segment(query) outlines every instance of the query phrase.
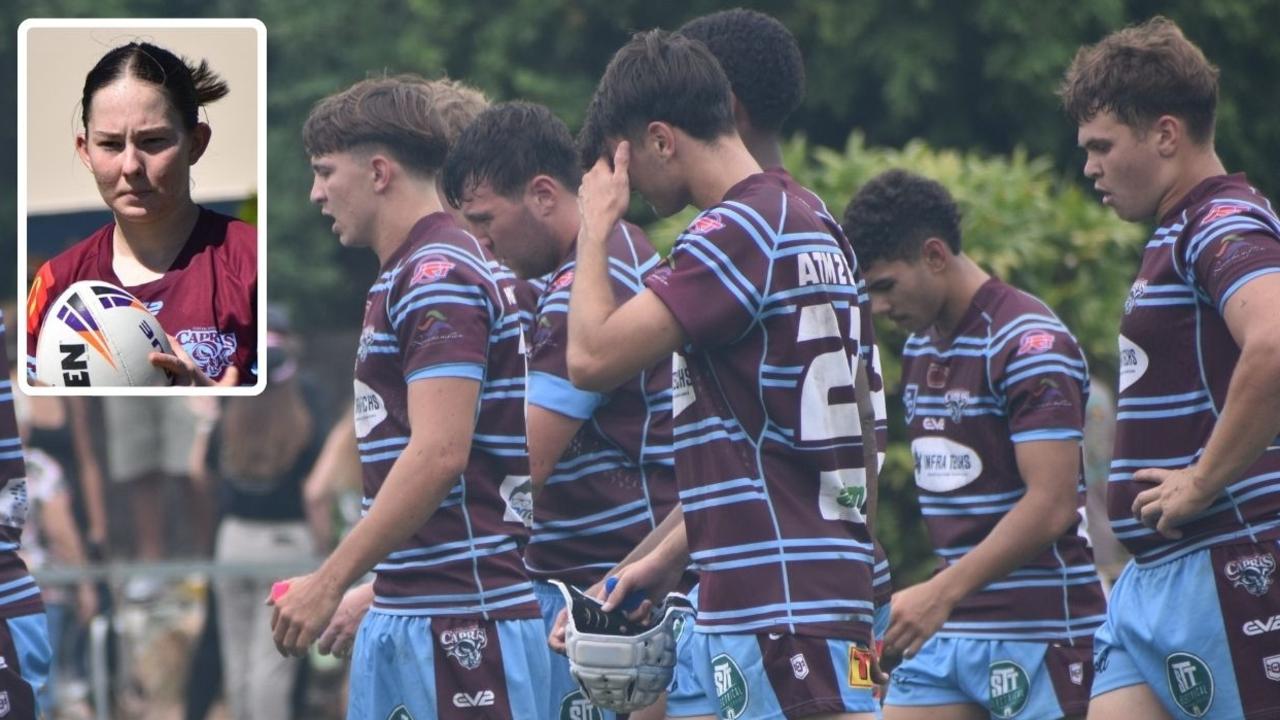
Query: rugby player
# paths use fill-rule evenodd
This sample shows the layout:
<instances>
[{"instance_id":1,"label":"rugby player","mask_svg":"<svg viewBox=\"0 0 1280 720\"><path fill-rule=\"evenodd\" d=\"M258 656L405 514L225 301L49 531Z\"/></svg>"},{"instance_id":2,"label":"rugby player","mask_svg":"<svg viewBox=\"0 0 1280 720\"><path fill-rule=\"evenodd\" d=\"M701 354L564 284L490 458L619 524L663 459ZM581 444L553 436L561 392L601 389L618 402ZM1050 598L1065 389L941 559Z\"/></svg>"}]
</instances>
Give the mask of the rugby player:
<instances>
[{"instance_id":1,"label":"rugby player","mask_svg":"<svg viewBox=\"0 0 1280 720\"><path fill-rule=\"evenodd\" d=\"M1280 337L1280 223L1269 202L1242 174L1228 174L1215 151L1214 134L1219 72L1173 22L1158 16L1078 50L1059 91L1086 155L1084 173L1122 220L1156 224L1120 317L1120 368L1115 449L1109 481L1108 508L1115 534L1134 555L1112 589L1106 622L1097 632L1091 719L1179 717L1280 718L1280 587L1275 583L1280 546Z\"/></svg>"},{"instance_id":2,"label":"rugby player","mask_svg":"<svg viewBox=\"0 0 1280 720\"><path fill-rule=\"evenodd\" d=\"M537 601L519 556L518 541L526 534L520 511L529 502L523 414L524 362L520 352L522 333L512 279L473 236L460 229L438 200L436 179L448 149L443 88L417 79L367 79L317 104L302 131L315 176L311 195L344 245L370 247L382 267L368 297L355 368L355 427L364 475L367 514L314 574L289 580L287 589L274 600L273 634L282 653L302 654L327 625L347 587L371 568L376 572L373 605L362 622L354 647L348 718L426 718L470 713L502 718L538 718L545 703L547 657Z\"/></svg>"},{"instance_id":3,"label":"rugby player","mask_svg":"<svg viewBox=\"0 0 1280 720\"><path fill-rule=\"evenodd\" d=\"M912 444L918 498L940 567L930 580L895 593L883 645L886 658L905 653L909 659L893 671L884 716L890 720L942 720L1016 716L1043 718L1082 716L1088 705L1092 635L1103 619L1105 601L1086 541L1078 532L1084 495L1080 446L1088 381L1087 365L1074 337L1042 301L992 277L961 251L960 214L952 198L941 184L897 169L873 178L854 197L843 215L844 227L864 268L873 309L911 333L903 352L902 377L907 432Z\"/></svg>"},{"instance_id":4,"label":"rugby player","mask_svg":"<svg viewBox=\"0 0 1280 720\"><path fill-rule=\"evenodd\" d=\"M565 359L568 302L575 275L575 247L580 227L577 194L582 174L575 145L567 127L545 107L523 102L497 104L479 115L451 149L441 178L446 201L458 208L479 239L489 242L497 257L521 278L548 278L540 300L528 355L527 428L533 496L531 537L524 554L525 567L533 579L548 634L565 604L559 590L548 582L552 578L583 588L595 585L654 529L677 503L671 443L671 360L669 354L606 394L581 390L570 383ZM640 228L618 221L607 240L609 279L616 302L624 302L644 290L644 281L662 262ZM580 707L589 704L570 674L567 657L552 653L552 686L546 718L589 716ZM606 719L615 714L596 709Z\"/></svg>"},{"instance_id":5,"label":"rugby player","mask_svg":"<svg viewBox=\"0 0 1280 720\"><path fill-rule=\"evenodd\" d=\"M855 383L863 337L869 337L870 314L859 304L852 256L838 226L756 162L735 129L729 81L705 46L681 35L655 31L638 34L613 57L589 106L581 140L585 159L595 159L579 190L582 220L569 317L568 367L575 386L607 392L673 351L673 440L684 519L652 552L623 568L605 607L612 607L636 588L658 596L692 557L700 577L698 632L708 636L697 670L701 686L715 694L721 716L871 718L874 710L871 641L873 562L867 511L873 506L874 466L864 466L862 425ZM607 274L607 239L627 207L632 186L663 216L691 204L703 210L676 241L669 268L646 279L646 290L617 305Z\"/></svg>"}]
</instances>

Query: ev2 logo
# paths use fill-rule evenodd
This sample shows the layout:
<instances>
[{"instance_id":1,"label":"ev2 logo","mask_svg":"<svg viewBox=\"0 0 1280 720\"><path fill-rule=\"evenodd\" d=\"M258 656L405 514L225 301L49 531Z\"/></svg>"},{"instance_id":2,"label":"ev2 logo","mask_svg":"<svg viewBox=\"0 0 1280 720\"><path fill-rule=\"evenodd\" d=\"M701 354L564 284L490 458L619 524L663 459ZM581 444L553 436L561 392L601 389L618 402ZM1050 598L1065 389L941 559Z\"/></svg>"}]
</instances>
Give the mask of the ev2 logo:
<instances>
[{"instance_id":1,"label":"ev2 logo","mask_svg":"<svg viewBox=\"0 0 1280 720\"><path fill-rule=\"evenodd\" d=\"M454 706L459 708L482 707L492 706L495 702L495 693L491 690L482 690L473 694L462 692L455 693L452 699Z\"/></svg>"}]
</instances>

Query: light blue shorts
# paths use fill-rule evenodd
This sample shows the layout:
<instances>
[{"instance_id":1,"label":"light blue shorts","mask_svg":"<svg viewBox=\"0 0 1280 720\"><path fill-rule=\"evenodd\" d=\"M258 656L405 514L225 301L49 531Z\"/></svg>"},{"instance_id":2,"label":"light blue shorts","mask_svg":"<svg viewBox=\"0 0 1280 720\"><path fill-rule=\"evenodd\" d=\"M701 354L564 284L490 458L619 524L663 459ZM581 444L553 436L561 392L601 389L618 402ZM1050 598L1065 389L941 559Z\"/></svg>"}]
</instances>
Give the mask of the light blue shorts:
<instances>
[{"instance_id":1,"label":"light blue shorts","mask_svg":"<svg viewBox=\"0 0 1280 720\"><path fill-rule=\"evenodd\" d=\"M46 615L42 612L5 619L0 624L0 672L0 717L10 718L39 717L37 698L48 681L52 662L52 652L49 640Z\"/></svg>"},{"instance_id":2,"label":"light blue shorts","mask_svg":"<svg viewBox=\"0 0 1280 720\"><path fill-rule=\"evenodd\" d=\"M1210 547L1155 565L1139 566L1131 560L1112 589L1106 622L1095 634L1093 696L1138 684L1147 684L1174 718L1280 718L1280 543L1272 541Z\"/></svg>"},{"instance_id":3,"label":"light blue shorts","mask_svg":"<svg viewBox=\"0 0 1280 720\"><path fill-rule=\"evenodd\" d=\"M547 650L549 661L549 702L544 717L550 720L616 720L616 713L595 707L586 698L569 672L569 662L567 657L551 650L548 645ZM545 635L549 635L559 614L565 607L563 596L555 586L543 581L534 581L534 590L541 608L544 623Z\"/></svg>"},{"instance_id":4,"label":"light blue shorts","mask_svg":"<svg viewBox=\"0 0 1280 720\"><path fill-rule=\"evenodd\" d=\"M1034 641L1012 641L934 636L924 644L920 651L893 671L885 704L889 706L977 705L987 709L992 718L1024 718L1028 720L1046 720L1084 713L1087 709L1091 676L1091 647L1088 640L1073 646Z\"/></svg>"},{"instance_id":5,"label":"light blue shorts","mask_svg":"<svg viewBox=\"0 0 1280 720\"><path fill-rule=\"evenodd\" d=\"M430 718L481 717L502 720L540 720L548 702L549 671L545 628L540 619L492 620L394 615L371 609L360 625L352 657L348 712L349 720L423 720Z\"/></svg>"}]
</instances>

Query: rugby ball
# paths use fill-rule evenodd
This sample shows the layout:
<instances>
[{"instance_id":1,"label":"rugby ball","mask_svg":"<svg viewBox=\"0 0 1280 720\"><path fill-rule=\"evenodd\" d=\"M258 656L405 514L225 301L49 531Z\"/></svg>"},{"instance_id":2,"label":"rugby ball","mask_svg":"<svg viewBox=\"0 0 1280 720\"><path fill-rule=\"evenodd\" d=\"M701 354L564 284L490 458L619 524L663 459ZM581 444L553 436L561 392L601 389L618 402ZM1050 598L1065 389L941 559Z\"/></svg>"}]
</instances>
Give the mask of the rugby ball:
<instances>
[{"instance_id":1,"label":"rugby ball","mask_svg":"<svg viewBox=\"0 0 1280 720\"><path fill-rule=\"evenodd\" d=\"M69 286L47 310L37 341L36 360L36 379L51 386L68 387L137 386L166 386L174 380L166 371L151 364L147 355L153 351L173 354L172 348L158 320L137 298L123 289L102 281L80 281Z\"/></svg>"}]
</instances>

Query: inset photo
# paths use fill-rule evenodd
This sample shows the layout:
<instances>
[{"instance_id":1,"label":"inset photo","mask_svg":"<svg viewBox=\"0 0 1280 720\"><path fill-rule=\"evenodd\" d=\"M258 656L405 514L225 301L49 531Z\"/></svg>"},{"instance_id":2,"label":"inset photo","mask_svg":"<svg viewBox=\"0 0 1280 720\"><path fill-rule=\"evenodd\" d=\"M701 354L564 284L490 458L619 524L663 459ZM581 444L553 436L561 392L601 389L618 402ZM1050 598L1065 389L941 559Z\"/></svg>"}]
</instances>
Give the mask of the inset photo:
<instances>
[{"instance_id":1,"label":"inset photo","mask_svg":"<svg viewBox=\"0 0 1280 720\"><path fill-rule=\"evenodd\" d=\"M18 313L19 353L25 355L25 372L19 373L22 390L37 394L257 394L265 387L266 281L266 29L258 20L31 20L19 26L18 143L18 286L25 289L25 311Z\"/></svg>"}]
</instances>

